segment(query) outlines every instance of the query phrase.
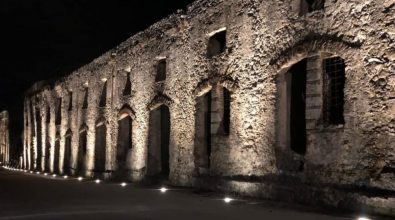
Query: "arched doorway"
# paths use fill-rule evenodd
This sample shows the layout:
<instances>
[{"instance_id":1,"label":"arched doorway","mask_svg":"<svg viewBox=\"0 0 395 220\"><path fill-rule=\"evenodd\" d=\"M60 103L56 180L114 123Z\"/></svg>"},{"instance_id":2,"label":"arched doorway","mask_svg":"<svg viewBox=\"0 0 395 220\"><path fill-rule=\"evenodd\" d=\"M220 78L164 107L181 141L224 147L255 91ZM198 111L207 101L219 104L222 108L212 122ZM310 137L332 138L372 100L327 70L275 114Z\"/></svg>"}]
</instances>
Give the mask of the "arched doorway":
<instances>
[{"instance_id":1,"label":"arched doorway","mask_svg":"<svg viewBox=\"0 0 395 220\"><path fill-rule=\"evenodd\" d=\"M307 61L308 60L304 59L299 62L293 65L288 71L286 76L287 80L287 87L290 88L288 96L290 105L290 118L289 122L290 132L290 148L295 152L301 154L305 154L306 152L306 101L306 88L307 66Z\"/></svg>"},{"instance_id":2,"label":"arched doorway","mask_svg":"<svg viewBox=\"0 0 395 220\"><path fill-rule=\"evenodd\" d=\"M149 141L148 154L147 175L161 178L166 179L168 178L170 171L169 156L170 134L170 113L169 108L165 105L161 105L160 107L150 112L149 129Z\"/></svg>"},{"instance_id":3,"label":"arched doorway","mask_svg":"<svg viewBox=\"0 0 395 220\"><path fill-rule=\"evenodd\" d=\"M54 161L53 168L55 173L60 173L59 159L60 157L60 137L58 133L56 136L54 151Z\"/></svg>"},{"instance_id":4,"label":"arched doorway","mask_svg":"<svg viewBox=\"0 0 395 220\"><path fill-rule=\"evenodd\" d=\"M213 150L225 144L230 133L231 101L231 92L225 87L215 84L209 91L196 98L195 132L195 148L194 152L195 156L195 161L199 174L206 174L208 173L213 162L211 159L212 157Z\"/></svg>"},{"instance_id":5,"label":"arched doorway","mask_svg":"<svg viewBox=\"0 0 395 220\"><path fill-rule=\"evenodd\" d=\"M77 168L77 172L75 172L79 175L83 175L86 167L85 168L85 164L87 149L87 133L88 129L86 125L85 125L81 127L79 135L79 144L78 151Z\"/></svg>"},{"instance_id":6,"label":"arched doorway","mask_svg":"<svg viewBox=\"0 0 395 220\"><path fill-rule=\"evenodd\" d=\"M107 128L106 127L105 121L104 119L97 122L96 126L95 143L95 158L94 162L95 166L95 173L103 173L105 172L106 154L106 132Z\"/></svg>"},{"instance_id":7,"label":"arched doorway","mask_svg":"<svg viewBox=\"0 0 395 220\"><path fill-rule=\"evenodd\" d=\"M134 115L132 109L126 106L122 108L119 114L118 129L118 134L116 154L116 165L117 169L115 173L115 178L126 178L127 174L129 168L127 163L128 157L131 158L128 154L131 152L132 144L132 123Z\"/></svg>"},{"instance_id":8,"label":"arched doorway","mask_svg":"<svg viewBox=\"0 0 395 220\"><path fill-rule=\"evenodd\" d=\"M210 166L211 148L211 91L204 95L197 98L196 101L195 129L195 158L197 165L199 168L200 172L207 172Z\"/></svg>"},{"instance_id":9,"label":"arched doorway","mask_svg":"<svg viewBox=\"0 0 395 220\"><path fill-rule=\"evenodd\" d=\"M65 139L65 148L64 157L63 170L66 174L70 174L71 166L71 148L72 138L72 134L71 130L69 130L66 132Z\"/></svg>"}]
</instances>

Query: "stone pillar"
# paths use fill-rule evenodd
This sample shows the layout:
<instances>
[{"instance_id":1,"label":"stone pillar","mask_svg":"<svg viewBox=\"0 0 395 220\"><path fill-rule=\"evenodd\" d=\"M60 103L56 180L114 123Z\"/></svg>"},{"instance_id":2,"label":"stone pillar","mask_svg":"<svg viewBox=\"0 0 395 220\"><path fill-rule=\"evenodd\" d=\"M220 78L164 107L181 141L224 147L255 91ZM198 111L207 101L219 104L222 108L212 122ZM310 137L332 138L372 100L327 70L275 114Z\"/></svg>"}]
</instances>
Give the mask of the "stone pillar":
<instances>
[{"instance_id":1,"label":"stone pillar","mask_svg":"<svg viewBox=\"0 0 395 220\"><path fill-rule=\"evenodd\" d=\"M39 164L40 169L43 171L45 171L45 158L46 134L46 125L45 110L45 106L44 108L41 104L39 108L40 109L41 121L41 157L41 164Z\"/></svg>"},{"instance_id":2,"label":"stone pillar","mask_svg":"<svg viewBox=\"0 0 395 220\"><path fill-rule=\"evenodd\" d=\"M0 161L2 164L6 164L9 163L9 153L10 155L9 148L9 132L8 127L9 119L8 112L6 111L4 111L0 113Z\"/></svg>"},{"instance_id":3,"label":"stone pillar","mask_svg":"<svg viewBox=\"0 0 395 220\"><path fill-rule=\"evenodd\" d=\"M37 127L36 108L36 103L35 98L32 98L31 103L31 120L32 132L32 145L33 153L32 164L33 168L31 168L35 170L38 168L37 161L38 154L37 149L38 149L37 144Z\"/></svg>"}]
</instances>

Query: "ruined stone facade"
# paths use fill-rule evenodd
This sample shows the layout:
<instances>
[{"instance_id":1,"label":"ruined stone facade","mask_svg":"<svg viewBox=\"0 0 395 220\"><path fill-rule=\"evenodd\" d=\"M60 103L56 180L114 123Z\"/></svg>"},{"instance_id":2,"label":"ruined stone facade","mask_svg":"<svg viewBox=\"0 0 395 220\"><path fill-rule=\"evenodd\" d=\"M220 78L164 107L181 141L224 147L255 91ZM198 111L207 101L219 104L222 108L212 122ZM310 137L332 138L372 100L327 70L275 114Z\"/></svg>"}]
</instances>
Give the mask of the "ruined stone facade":
<instances>
[{"instance_id":1,"label":"ruined stone facade","mask_svg":"<svg viewBox=\"0 0 395 220\"><path fill-rule=\"evenodd\" d=\"M9 136L9 115L7 111L4 111L0 113L0 165L3 164L8 164L10 160L10 155Z\"/></svg>"},{"instance_id":2,"label":"ruined stone facade","mask_svg":"<svg viewBox=\"0 0 395 220\"><path fill-rule=\"evenodd\" d=\"M309 1L301 0L198 0L187 8L155 24L83 67L54 83L38 83L27 92L25 102L24 165L27 169L104 178L127 179L138 182L153 178L168 179L170 184L181 186L193 186L240 193L244 195L353 209L361 209L395 216L395 178L394 174L395 160L395 34L394 29L395 5L392 0Z\"/></svg>"}]
</instances>

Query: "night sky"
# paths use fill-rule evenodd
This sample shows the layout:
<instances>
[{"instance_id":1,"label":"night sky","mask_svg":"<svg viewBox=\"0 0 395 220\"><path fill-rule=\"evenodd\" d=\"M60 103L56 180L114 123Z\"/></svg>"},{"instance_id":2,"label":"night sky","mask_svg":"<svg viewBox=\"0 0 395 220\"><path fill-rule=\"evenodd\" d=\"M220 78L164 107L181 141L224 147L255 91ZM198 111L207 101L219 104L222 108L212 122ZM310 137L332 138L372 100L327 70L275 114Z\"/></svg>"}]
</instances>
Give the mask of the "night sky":
<instances>
[{"instance_id":1,"label":"night sky","mask_svg":"<svg viewBox=\"0 0 395 220\"><path fill-rule=\"evenodd\" d=\"M105 1L89 0L0 0L0 23L1 31L0 37L2 58L0 60L1 67L0 74L0 110L8 110L10 114L11 144L19 149L23 125L23 100L24 92L36 81L59 78L88 63L108 50L114 47L131 36L179 9L183 9L193 0L109 0Z\"/></svg>"}]
</instances>

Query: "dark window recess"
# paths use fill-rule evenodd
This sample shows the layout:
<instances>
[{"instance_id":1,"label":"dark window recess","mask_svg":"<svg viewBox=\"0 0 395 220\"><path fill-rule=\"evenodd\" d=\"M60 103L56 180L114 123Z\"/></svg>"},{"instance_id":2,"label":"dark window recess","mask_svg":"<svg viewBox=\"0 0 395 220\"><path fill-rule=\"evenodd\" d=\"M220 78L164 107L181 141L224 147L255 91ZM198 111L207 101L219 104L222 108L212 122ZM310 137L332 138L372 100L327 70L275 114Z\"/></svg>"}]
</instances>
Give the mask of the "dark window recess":
<instances>
[{"instance_id":1,"label":"dark window recess","mask_svg":"<svg viewBox=\"0 0 395 220\"><path fill-rule=\"evenodd\" d=\"M300 15L304 15L311 12L319 10L324 10L325 0L301 0L300 11Z\"/></svg>"},{"instance_id":2,"label":"dark window recess","mask_svg":"<svg viewBox=\"0 0 395 220\"><path fill-rule=\"evenodd\" d=\"M305 101L306 93L307 65L307 60L305 59L292 66L289 72L291 75L291 91L290 95L291 100L290 113L290 139L291 149L295 152L302 155L306 154L306 112L306 99Z\"/></svg>"},{"instance_id":3,"label":"dark window recess","mask_svg":"<svg viewBox=\"0 0 395 220\"><path fill-rule=\"evenodd\" d=\"M345 63L343 59L339 57L335 57L333 58L329 58L324 60L324 96L324 120L327 125L333 125L344 124L344 114L343 116L344 108L344 97L345 75Z\"/></svg>"},{"instance_id":4,"label":"dark window recess","mask_svg":"<svg viewBox=\"0 0 395 220\"><path fill-rule=\"evenodd\" d=\"M165 59L161 60L160 60L157 65L156 69L157 73L156 72L155 82L159 82L167 80L166 79L166 68L167 64Z\"/></svg>"},{"instance_id":5,"label":"dark window recess","mask_svg":"<svg viewBox=\"0 0 395 220\"><path fill-rule=\"evenodd\" d=\"M224 52L226 47L226 30L219 32L210 37L208 44L207 51L207 56L210 58L214 56L218 55Z\"/></svg>"},{"instance_id":6,"label":"dark window recess","mask_svg":"<svg viewBox=\"0 0 395 220\"><path fill-rule=\"evenodd\" d=\"M230 91L224 88L224 93L223 91L224 99L224 116L223 123L224 133L225 135L229 135L230 131L230 112L231 114L230 106L231 100L231 96Z\"/></svg>"},{"instance_id":7,"label":"dark window recess","mask_svg":"<svg viewBox=\"0 0 395 220\"><path fill-rule=\"evenodd\" d=\"M130 73L128 73L127 76L126 84L124 89L123 92L123 96L130 96L131 94L131 89L132 85L131 84Z\"/></svg>"},{"instance_id":8,"label":"dark window recess","mask_svg":"<svg viewBox=\"0 0 395 220\"><path fill-rule=\"evenodd\" d=\"M50 123L51 118L50 107L47 108L46 117L46 122L47 124Z\"/></svg>"},{"instance_id":9,"label":"dark window recess","mask_svg":"<svg viewBox=\"0 0 395 220\"><path fill-rule=\"evenodd\" d=\"M99 107L106 107L107 97L107 82L105 82L103 86L103 87L100 98Z\"/></svg>"},{"instance_id":10,"label":"dark window recess","mask_svg":"<svg viewBox=\"0 0 395 220\"><path fill-rule=\"evenodd\" d=\"M55 119L56 125L60 125L61 123L61 107L62 99L60 98L57 99L56 108L56 121Z\"/></svg>"},{"instance_id":11,"label":"dark window recess","mask_svg":"<svg viewBox=\"0 0 395 220\"><path fill-rule=\"evenodd\" d=\"M83 102L82 109L87 109L88 107L88 88L86 88L85 91L84 98Z\"/></svg>"},{"instance_id":12,"label":"dark window recess","mask_svg":"<svg viewBox=\"0 0 395 220\"><path fill-rule=\"evenodd\" d=\"M73 107L73 94L71 91L69 94L69 106L68 111L72 111Z\"/></svg>"}]
</instances>

